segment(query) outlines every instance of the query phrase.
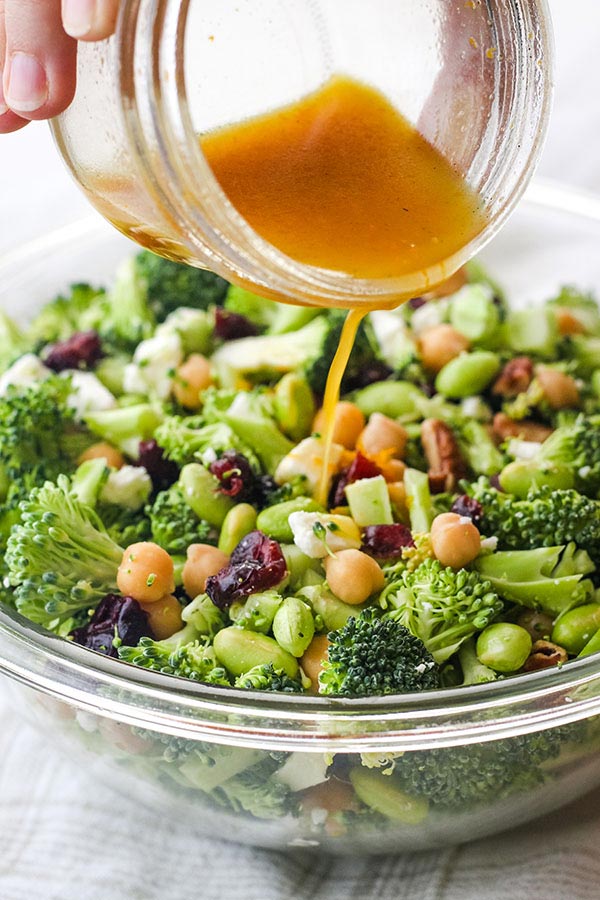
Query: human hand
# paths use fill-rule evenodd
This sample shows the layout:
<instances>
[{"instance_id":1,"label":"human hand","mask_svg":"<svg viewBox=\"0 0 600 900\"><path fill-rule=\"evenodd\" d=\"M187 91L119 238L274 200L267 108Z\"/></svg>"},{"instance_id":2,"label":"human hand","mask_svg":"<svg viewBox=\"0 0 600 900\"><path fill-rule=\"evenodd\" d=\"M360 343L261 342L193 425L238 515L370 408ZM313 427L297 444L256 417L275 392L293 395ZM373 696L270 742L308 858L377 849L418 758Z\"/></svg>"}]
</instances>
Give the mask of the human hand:
<instances>
[{"instance_id":1,"label":"human hand","mask_svg":"<svg viewBox=\"0 0 600 900\"><path fill-rule=\"evenodd\" d=\"M108 37L114 30L120 0L61 0L48 0L0 0L0 71L3 75L0 91L0 134L18 130L30 121L49 118L63 111L71 102L75 90L77 41L95 41Z\"/></svg>"}]
</instances>

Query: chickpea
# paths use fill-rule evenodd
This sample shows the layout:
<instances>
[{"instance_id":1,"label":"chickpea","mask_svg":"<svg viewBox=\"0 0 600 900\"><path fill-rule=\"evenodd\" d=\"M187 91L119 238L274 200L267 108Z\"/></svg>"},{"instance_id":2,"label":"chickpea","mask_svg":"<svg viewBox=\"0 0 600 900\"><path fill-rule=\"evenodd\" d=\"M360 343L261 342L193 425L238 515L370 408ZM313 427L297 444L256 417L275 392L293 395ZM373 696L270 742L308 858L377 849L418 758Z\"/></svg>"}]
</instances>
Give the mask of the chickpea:
<instances>
[{"instance_id":1,"label":"chickpea","mask_svg":"<svg viewBox=\"0 0 600 900\"><path fill-rule=\"evenodd\" d=\"M348 401L341 401L336 404L334 415L333 442L339 444L350 450L354 449L358 438L365 427L365 417L359 408L354 404ZM313 431L323 434L326 427L326 421L322 407L317 413L313 422Z\"/></svg>"},{"instance_id":2,"label":"chickpea","mask_svg":"<svg viewBox=\"0 0 600 900\"><path fill-rule=\"evenodd\" d=\"M327 557L324 562L324 566L329 586L333 593L343 602L353 605L361 604L376 591L382 590L384 586L384 575L379 565L374 559L358 549L347 549L338 552L335 556Z\"/></svg>"},{"instance_id":3,"label":"chickpea","mask_svg":"<svg viewBox=\"0 0 600 900\"><path fill-rule=\"evenodd\" d=\"M584 324L566 308L560 307L555 310L555 315L559 333L563 336L578 334L584 334L586 331Z\"/></svg>"},{"instance_id":4,"label":"chickpea","mask_svg":"<svg viewBox=\"0 0 600 900\"><path fill-rule=\"evenodd\" d=\"M311 681L311 689L313 693L318 693L318 679L327 655L329 643L326 635L318 635L313 638L309 646L300 659L300 664L305 674Z\"/></svg>"},{"instance_id":5,"label":"chickpea","mask_svg":"<svg viewBox=\"0 0 600 900\"><path fill-rule=\"evenodd\" d=\"M125 463L124 457L118 449L106 442L98 442L89 447L79 456L78 463L82 463L89 460L103 458L105 459L108 466L119 470Z\"/></svg>"},{"instance_id":6,"label":"chickpea","mask_svg":"<svg viewBox=\"0 0 600 900\"><path fill-rule=\"evenodd\" d=\"M202 391L209 387L212 382L211 366L208 360L200 354L191 354L185 362L177 368L176 374L173 384L173 393L177 401L187 409L198 409L201 404L199 396Z\"/></svg>"},{"instance_id":7,"label":"chickpea","mask_svg":"<svg viewBox=\"0 0 600 900\"><path fill-rule=\"evenodd\" d=\"M379 465L386 481L390 483L403 482L406 467L405 463L398 459L391 459L386 462Z\"/></svg>"},{"instance_id":8,"label":"chickpea","mask_svg":"<svg viewBox=\"0 0 600 900\"><path fill-rule=\"evenodd\" d=\"M380 413L376 412L371 415L367 424L360 434L357 443L357 448L367 456L375 456L379 453L387 451L394 457L403 457L408 439L408 435L405 428L390 418Z\"/></svg>"},{"instance_id":9,"label":"chickpea","mask_svg":"<svg viewBox=\"0 0 600 900\"><path fill-rule=\"evenodd\" d=\"M182 576L184 588L188 596L192 599L204 592L207 578L218 573L223 568L229 564L229 556L217 548L211 545L198 543L190 545L187 550L187 558L183 568Z\"/></svg>"},{"instance_id":10,"label":"chickpea","mask_svg":"<svg viewBox=\"0 0 600 900\"><path fill-rule=\"evenodd\" d=\"M573 377L560 371L539 365L536 371L536 377L551 408L557 410L579 406L580 402L579 390Z\"/></svg>"},{"instance_id":11,"label":"chickpea","mask_svg":"<svg viewBox=\"0 0 600 900\"><path fill-rule=\"evenodd\" d=\"M117 573L117 584L120 591L123 595L132 597L140 602L149 603L155 602L174 591L174 568L172 559L166 551L156 544L151 542L140 542L130 545L124 552L123 557Z\"/></svg>"},{"instance_id":12,"label":"chickpea","mask_svg":"<svg viewBox=\"0 0 600 900\"><path fill-rule=\"evenodd\" d=\"M329 779L306 789L302 793L302 805L305 810L324 809L333 813L357 808L357 800L356 795L351 785L336 778Z\"/></svg>"},{"instance_id":13,"label":"chickpea","mask_svg":"<svg viewBox=\"0 0 600 900\"><path fill-rule=\"evenodd\" d=\"M431 327L422 332L419 338L419 351L423 365L430 372L436 374L449 362L469 348L469 342L467 338L449 324L441 324Z\"/></svg>"},{"instance_id":14,"label":"chickpea","mask_svg":"<svg viewBox=\"0 0 600 900\"><path fill-rule=\"evenodd\" d=\"M158 640L163 640L173 635L183 627L183 622L181 614L181 605L175 596L169 594L157 601L152 603L141 603L142 608L147 614L150 627L153 633Z\"/></svg>"},{"instance_id":15,"label":"chickpea","mask_svg":"<svg viewBox=\"0 0 600 900\"><path fill-rule=\"evenodd\" d=\"M471 521L454 513L446 513L435 517L431 527L431 538L433 550L437 559L445 566L449 566L456 569L463 567L474 560L480 552L481 540L479 531Z\"/></svg>"}]
</instances>

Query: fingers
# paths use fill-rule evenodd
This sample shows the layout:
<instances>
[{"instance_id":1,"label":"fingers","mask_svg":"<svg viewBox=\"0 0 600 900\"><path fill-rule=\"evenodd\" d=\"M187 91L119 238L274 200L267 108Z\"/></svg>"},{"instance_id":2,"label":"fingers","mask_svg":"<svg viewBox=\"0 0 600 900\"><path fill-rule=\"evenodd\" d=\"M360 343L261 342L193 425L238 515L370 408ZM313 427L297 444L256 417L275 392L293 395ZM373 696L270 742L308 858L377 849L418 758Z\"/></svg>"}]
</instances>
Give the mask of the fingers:
<instances>
[{"instance_id":1,"label":"fingers","mask_svg":"<svg viewBox=\"0 0 600 900\"><path fill-rule=\"evenodd\" d=\"M11 111L6 104L2 87L2 81L1 74L4 68L5 50L4 8L4 0L0 0L0 134L13 132L21 128L27 124L27 120L25 120Z\"/></svg>"},{"instance_id":2,"label":"fingers","mask_svg":"<svg viewBox=\"0 0 600 900\"><path fill-rule=\"evenodd\" d=\"M76 42L63 29L60 13L60 0L5 0L5 55L3 81L5 102L12 111L24 119L44 119L58 114L71 102L75 87Z\"/></svg>"},{"instance_id":3,"label":"fingers","mask_svg":"<svg viewBox=\"0 0 600 900\"><path fill-rule=\"evenodd\" d=\"M118 11L119 0L62 0L62 19L65 31L71 36L80 40L92 41L104 39L114 33Z\"/></svg>"}]
</instances>

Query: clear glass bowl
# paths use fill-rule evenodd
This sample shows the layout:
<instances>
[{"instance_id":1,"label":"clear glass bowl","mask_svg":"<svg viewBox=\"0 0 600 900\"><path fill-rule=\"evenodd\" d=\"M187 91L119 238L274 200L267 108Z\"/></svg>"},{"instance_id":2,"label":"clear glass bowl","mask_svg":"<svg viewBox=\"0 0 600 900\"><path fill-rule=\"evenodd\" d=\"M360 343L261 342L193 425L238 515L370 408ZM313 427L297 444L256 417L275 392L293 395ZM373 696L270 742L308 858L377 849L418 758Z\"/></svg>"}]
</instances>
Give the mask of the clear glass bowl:
<instances>
[{"instance_id":1,"label":"clear glass bowl","mask_svg":"<svg viewBox=\"0 0 600 900\"><path fill-rule=\"evenodd\" d=\"M199 832L267 847L318 847L331 852L385 852L423 849L462 842L520 824L563 805L600 783L600 657L591 657L562 667L474 687L357 701L245 692L204 686L131 667L42 632L10 610L0 611L0 671L4 672L16 707L47 736L67 747L72 761L79 755L86 769L121 792L177 818ZM565 282L600 290L600 201L551 186L534 186L507 226L482 257L516 303L543 298ZM96 217L61 230L10 255L0 265L0 303L14 314L25 316L73 280L106 281L131 244ZM551 750L538 769L530 767L551 735ZM376 812L358 802L349 781L380 812ZM386 776L390 754L399 754L395 772ZM429 786L417 801L414 783ZM473 783L475 800L462 797Z\"/></svg>"}]
</instances>

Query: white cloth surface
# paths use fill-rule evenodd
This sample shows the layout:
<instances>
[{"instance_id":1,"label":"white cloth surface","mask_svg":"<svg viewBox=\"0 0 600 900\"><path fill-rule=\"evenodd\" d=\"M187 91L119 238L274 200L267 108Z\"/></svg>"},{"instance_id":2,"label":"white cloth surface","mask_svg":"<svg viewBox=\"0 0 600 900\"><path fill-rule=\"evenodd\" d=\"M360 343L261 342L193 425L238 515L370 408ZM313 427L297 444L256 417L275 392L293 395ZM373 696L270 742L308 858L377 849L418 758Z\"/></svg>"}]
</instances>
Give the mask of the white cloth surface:
<instances>
[{"instance_id":1,"label":"white cloth surface","mask_svg":"<svg viewBox=\"0 0 600 900\"><path fill-rule=\"evenodd\" d=\"M597 900L600 896L600 790L550 817L504 835L445 851L374 858L343 858L338 860L306 854L286 854L252 849L190 836L186 829L151 821L148 813L91 780L21 720L10 707L0 683L0 900L175 900L198 896L206 900L409 900L542 900L549 896L573 900ZM600 36L600 9L597 0L550 0L555 21L558 62L555 110L539 173L600 192L600 102L597 89L597 47ZM0 137L0 251L8 248L89 211L54 152L46 125L34 125L13 136Z\"/></svg>"}]
</instances>

